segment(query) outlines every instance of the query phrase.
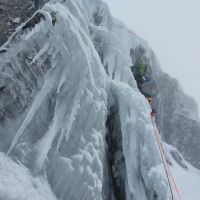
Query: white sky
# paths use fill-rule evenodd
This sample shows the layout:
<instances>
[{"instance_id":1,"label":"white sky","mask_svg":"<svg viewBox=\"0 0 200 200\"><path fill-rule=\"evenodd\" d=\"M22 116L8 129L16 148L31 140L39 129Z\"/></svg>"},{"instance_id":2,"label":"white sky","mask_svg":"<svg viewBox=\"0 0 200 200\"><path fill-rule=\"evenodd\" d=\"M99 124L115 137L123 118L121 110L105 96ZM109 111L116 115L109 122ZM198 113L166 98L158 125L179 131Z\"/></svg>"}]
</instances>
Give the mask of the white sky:
<instances>
[{"instance_id":1,"label":"white sky","mask_svg":"<svg viewBox=\"0 0 200 200\"><path fill-rule=\"evenodd\" d=\"M156 54L164 71L179 80L179 81L185 92L196 98L200 108L200 0L104 0L109 6L113 16L118 18L126 24L132 30L147 41Z\"/></svg>"}]
</instances>

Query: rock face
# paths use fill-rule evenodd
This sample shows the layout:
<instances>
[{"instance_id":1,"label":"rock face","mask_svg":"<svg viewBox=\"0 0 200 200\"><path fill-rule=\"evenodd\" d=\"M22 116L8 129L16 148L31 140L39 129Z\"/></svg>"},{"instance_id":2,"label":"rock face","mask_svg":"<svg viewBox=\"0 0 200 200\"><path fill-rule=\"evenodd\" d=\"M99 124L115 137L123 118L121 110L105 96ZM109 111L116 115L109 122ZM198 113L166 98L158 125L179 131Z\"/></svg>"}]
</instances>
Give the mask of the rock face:
<instances>
[{"instance_id":1,"label":"rock face","mask_svg":"<svg viewBox=\"0 0 200 200\"><path fill-rule=\"evenodd\" d=\"M194 99L184 93L178 82L167 74L163 72L155 74L155 78L156 84L153 90L157 90L158 92L156 96L156 100L157 106L155 106L158 111L158 125L161 132L166 142L174 146L182 153L186 160L192 164L196 167L200 169L200 154L199 156L200 148L200 122L199 118L198 107Z\"/></svg>"},{"instance_id":2,"label":"rock face","mask_svg":"<svg viewBox=\"0 0 200 200\"><path fill-rule=\"evenodd\" d=\"M5 42L6 42L9 37L15 30L18 25L19 27L19 25L30 17L32 16L32 15L37 9L38 8L44 5L44 3L48 1L49 0L17 0L13 1L9 0L1 0L0 3L0 46Z\"/></svg>"},{"instance_id":3,"label":"rock face","mask_svg":"<svg viewBox=\"0 0 200 200\"><path fill-rule=\"evenodd\" d=\"M159 117L159 126L167 143L171 144L177 148L184 155L185 159L196 167L200 169L200 121L198 115L198 107L195 101L190 97L185 94L182 90L178 82L166 74L164 73L159 75L156 79L159 92L159 98L161 105L158 109Z\"/></svg>"}]
</instances>

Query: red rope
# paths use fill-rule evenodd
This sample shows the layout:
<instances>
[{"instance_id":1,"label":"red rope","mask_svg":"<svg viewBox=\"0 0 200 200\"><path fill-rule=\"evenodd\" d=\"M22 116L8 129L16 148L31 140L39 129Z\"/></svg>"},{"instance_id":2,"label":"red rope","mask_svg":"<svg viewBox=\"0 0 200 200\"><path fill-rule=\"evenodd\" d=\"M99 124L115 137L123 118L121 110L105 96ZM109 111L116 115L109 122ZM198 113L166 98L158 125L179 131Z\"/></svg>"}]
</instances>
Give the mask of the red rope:
<instances>
[{"instance_id":1,"label":"red rope","mask_svg":"<svg viewBox=\"0 0 200 200\"><path fill-rule=\"evenodd\" d=\"M172 184L173 182L173 187L176 192L178 196L179 200L182 200L179 190L177 186L174 178L170 169L169 165L167 161L166 152L165 152L163 147L162 145L162 141L161 141L159 132L156 125L154 116L151 115L151 118L155 133L157 141L161 155L161 156L163 160L164 165L168 179L170 187L172 193L172 197L174 200L174 194L172 190ZM172 182L171 184L171 182L169 178L171 178Z\"/></svg>"}]
</instances>

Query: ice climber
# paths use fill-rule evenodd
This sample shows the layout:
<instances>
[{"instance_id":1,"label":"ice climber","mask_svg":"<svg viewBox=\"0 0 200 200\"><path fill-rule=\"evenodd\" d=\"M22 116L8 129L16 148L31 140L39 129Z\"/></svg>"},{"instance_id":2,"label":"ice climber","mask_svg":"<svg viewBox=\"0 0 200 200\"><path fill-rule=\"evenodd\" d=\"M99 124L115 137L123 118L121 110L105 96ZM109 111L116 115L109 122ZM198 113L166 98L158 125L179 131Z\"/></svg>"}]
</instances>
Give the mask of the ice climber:
<instances>
[{"instance_id":1,"label":"ice climber","mask_svg":"<svg viewBox=\"0 0 200 200\"><path fill-rule=\"evenodd\" d=\"M152 108L151 116L154 117L156 117L157 113L156 110Z\"/></svg>"},{"instance_id":2,"label":"ice climber","mask_svg":"<svg viewBox=\"0 0 200 200\"><path fill-rule=\"evenodd\" d=\"M152 109L152 110L151 115L152 117L156 117L157 112L156 111L154 108L152 108L153 106L153 100L152 96L149 96L145 98L148 100L148 101Z\"/></svg>"},{"instance_id":3,"label":"ice climber","mask_svg":"<svg viewBox=\"0 0 200 200\"><path fill-rule=\"evenodd\" d=\"M150 105L152 105L153 101L153 98L150 96L148 96L147 99Z\"/></svg>"},{"instance_id":4,"label":"ice climber","mask_svg":"<svg viewBox=\"0 0 200 200\"><path fill-rule=\"evenodd\" d=\"M153 101L153 100L152 96L144 92L142 88L142 84L146 82L149 82L151 80L147 73L147 65L144 65L143 62L140 62L138 63L134 66L131 67L131 69L137 83L138 88L143 95L145 96L149 103L151 107L152 107ZM156 116L156 112L155 109L152 108L152 109L151 115L154 117Z\"/></svg>"},{"instance_id":5,"label":"ice climber","mask_svg":"<svg viewBox=\"0 0 200 200\"><path fill-rule=\"evenodd\" d=\"M138 88L142 94L143 93L146 96L143 92L142 89L142 84L146 82L149 82L150 81L150 77L147 74L147 64L146 66L143 62L139 62L141 63L138 63L134 66L131 67L132 72L134 76L138 86Z\"/></svg>"}]
</instances>

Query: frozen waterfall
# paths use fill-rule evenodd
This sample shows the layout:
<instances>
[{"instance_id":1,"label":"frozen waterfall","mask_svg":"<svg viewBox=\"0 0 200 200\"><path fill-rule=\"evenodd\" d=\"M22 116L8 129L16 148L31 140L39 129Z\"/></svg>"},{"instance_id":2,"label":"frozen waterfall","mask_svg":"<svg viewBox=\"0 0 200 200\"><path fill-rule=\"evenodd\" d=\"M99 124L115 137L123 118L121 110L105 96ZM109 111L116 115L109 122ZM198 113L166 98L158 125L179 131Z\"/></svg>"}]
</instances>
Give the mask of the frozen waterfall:
<instances>
[{"instance_id":1,"label":"frozen waterfall","mask_svg":"<svg viewBox=\"0 0 200 200\"><path fill-rule=\"evenodd\" d=\"M131 50L142 44L151 60L151 51L146 42L141 39L120 22L112 17L106 4L99 0L69 0L67 1L51 1L29 19L18 27L9 39L0 49L0 87L6 87L0 93L0 199L5 200L42 200L46 199L53 200L153 200L172 200L169 186L151 121L150 115L151 109L147 101L138 89L130 68L132 61L130 54ZM182 167L171 157L177 169ZM165 145L170 157L170 147ZM197 200L188 198L187 200Z\"/></svg>"}]
</instances>

